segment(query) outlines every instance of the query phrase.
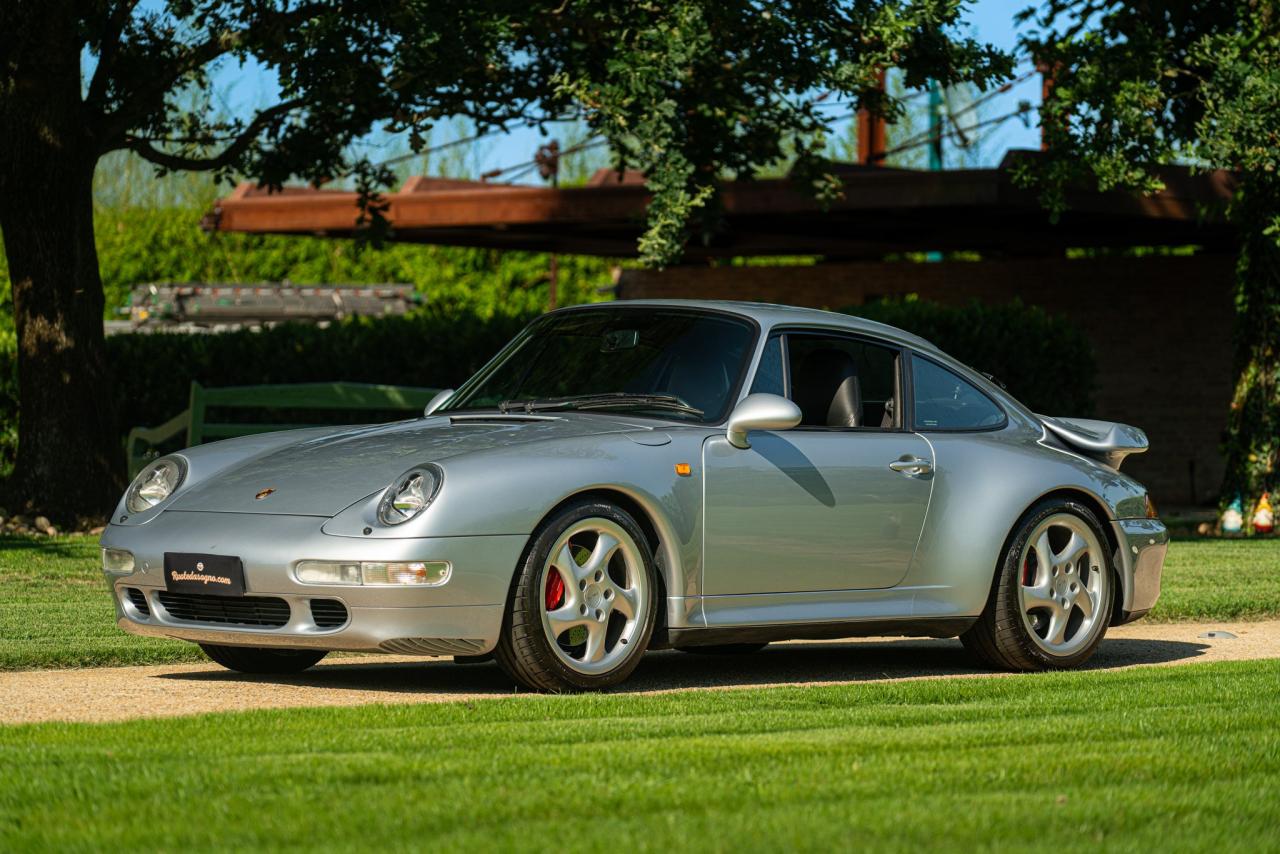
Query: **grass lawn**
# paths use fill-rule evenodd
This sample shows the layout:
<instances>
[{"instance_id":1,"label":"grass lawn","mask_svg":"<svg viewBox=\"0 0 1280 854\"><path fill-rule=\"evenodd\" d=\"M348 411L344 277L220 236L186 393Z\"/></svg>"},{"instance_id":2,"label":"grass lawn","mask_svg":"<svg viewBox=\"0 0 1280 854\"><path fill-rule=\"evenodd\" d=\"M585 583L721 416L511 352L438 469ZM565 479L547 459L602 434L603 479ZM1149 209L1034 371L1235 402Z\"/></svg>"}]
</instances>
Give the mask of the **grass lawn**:
<instances>
[{"instance_id":1,"label":"grass lawn","mask_svg":"<svg viewBox=\"0 0 1280 854\"><path fill-rule=\"evenodd\" d=\"M115 626L114 609L102 571L96 536L61 536L52 538L0 537L0 670L26 668L65 667L158 663L201 660L204 656L195 645L169 640L139 637L125 633Z\"/></svg>"},{"instance_id":2,"label":"grass lawn","mask_svg":"<svg viewBox=\"0 0 1280 854\"><path fill-rule=\"evenodd\" d=\"M0 669L118 665L203 660L198 648L186 643L127 635L115 627L113 607L99 568L98 548L93 537L42 538L0 537ZM1202 540L1173 542L1166 562L1162 598L1147 620L1198 620L1263 619L1280 617L1280 539L1263 540Z\"/></svg>"},{"instance_id":3,"label":"grass lawn","mask_svg":"<svg viewBox=\"0 0 1280 854\"><path fill-rule=\"evenodd\" d=\"M0 850L276 848L367 849L757 850L761 849L986 850L1280 850L1280 661L1256 661L1100 672L674 694L515 698L468 703L253 712L108 725L56 724L0 728Z\"/></svg>"}]
</instances>

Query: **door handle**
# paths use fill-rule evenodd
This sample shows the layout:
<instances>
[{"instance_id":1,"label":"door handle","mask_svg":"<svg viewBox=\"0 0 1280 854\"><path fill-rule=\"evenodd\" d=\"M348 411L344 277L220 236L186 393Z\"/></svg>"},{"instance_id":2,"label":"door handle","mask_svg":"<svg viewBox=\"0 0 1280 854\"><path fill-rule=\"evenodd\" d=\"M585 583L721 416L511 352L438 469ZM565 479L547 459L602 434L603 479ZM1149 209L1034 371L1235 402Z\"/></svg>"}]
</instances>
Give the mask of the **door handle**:
<instances>
[{"instance_id":1,"label":"door handle","mask_svg":"<svg viewBox=\"0 0 1280 854\"><path fill-rule=\"evenodd\" d=\"M912 476L918 476L928 474L933 471L933 466L931 461L923 458L905 457L900 459L890 462L888 467L893 471L906 474Z\"/></svg>"}]
</instances>

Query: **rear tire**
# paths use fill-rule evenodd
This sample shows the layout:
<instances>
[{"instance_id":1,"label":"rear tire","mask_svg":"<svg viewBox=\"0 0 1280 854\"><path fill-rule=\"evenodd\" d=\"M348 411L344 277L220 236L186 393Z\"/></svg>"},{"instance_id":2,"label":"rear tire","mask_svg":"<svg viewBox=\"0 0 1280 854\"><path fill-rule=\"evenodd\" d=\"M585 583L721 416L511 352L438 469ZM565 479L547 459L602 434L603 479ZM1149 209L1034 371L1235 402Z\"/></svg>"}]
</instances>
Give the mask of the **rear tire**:
<instances>
[{"instance_id":1,"label":"rear tire","mask_svg":"<svg viewBox=\"0 0 1280 854\"><path fill-rule=\"evenodd\" d=\"M1116 593L1114 568L1107 537L1093 511L1078 502L1059 498L1040 502L1023 515L1000 562L986 608L976 623L959 637L965 647L983 663L998 670L1035 671L1078 667L1091 657L1106 633Z\"/></svg>"},{"instance_id":2,"label":"rear tire","mask_svg":"<svg viewBox=\"0 0 1280 854\"><path fill-rule=\"evenodd\" d=\"M624 510L607 502L585 499L570 504L542 524L533 534L526 556L517 569L494 658L514 681L534 691L561 693L604 689L624 681L638 665L652 635L657 611L657 574L651 549L639 524Z\"/></svg>"},{"instance_id":3,"label":"rear tire","mask_svg":"<svg viewBox=\"0 0 1280 854\"><path fill-rule=\"evenodd\" d=\"M744 643L697 646L684 646L674 647L679 651L691 654L714 655L724 656L753 654L762 650L769 645L765 643Z\"/></svg>"},{"instance_id":4,"label":"rear tire","mask_svg":"<svg viewBox=\"0 0 1280 854\"><path fill-rule=\"evenodd\" d=\"M200 647L210 659L228 669L246 674L292 674L304 671L317 663L327 655L326 650L304 650L257 648L207 644L201 643Z\"/></svg>"}]
</instances>

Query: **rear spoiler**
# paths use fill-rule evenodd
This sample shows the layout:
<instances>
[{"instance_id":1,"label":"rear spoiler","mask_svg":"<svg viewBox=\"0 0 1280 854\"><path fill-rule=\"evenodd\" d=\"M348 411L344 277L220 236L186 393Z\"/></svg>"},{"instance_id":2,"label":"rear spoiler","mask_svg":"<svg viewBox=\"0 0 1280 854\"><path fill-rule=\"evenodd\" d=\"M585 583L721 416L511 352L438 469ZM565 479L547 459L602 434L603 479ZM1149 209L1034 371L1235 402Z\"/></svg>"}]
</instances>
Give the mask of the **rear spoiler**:
<instances>
[{"instance_id":1,"label":"rear spoiler","mask_svg":"<svg viewBox=\"0 0 1280 854\"><path fill-rule=\"evenodd\" d=\"M1145 452L1149 446L1147 436L1141 429L1120 423L1090 419L1057 417L1037 415L1049 433L1074 450L1115 470L1119 470L1121 463L1128 455Z\"/></svg>"}]
</instances>

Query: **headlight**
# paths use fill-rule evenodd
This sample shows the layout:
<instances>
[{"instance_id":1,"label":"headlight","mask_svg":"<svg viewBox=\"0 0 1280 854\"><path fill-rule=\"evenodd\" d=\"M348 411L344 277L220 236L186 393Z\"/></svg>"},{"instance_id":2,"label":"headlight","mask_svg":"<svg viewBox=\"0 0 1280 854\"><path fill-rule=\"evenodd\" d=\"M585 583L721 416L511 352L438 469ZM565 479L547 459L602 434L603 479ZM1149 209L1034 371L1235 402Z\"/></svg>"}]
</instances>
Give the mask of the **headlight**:
<instances>
[{"instance_id":1,"label":"headlight","mask_svg":"<svg viewBox=\"0 0 1280 854\"><path fill-rule=\"evenodd\" d=\"M126 498L126 506L133 513L143 512L156 506L173 494L181 484L185 475L185 466L179 458L163 458L152 463L142 470L130 486Z\"/></svg>"},{"instance_id":2,"label":"headlight","mask_svg":"<svg viewBox=\"0 0 1280 854\"><path fill-rule=\"evenodd\" d=\"M420 514L431 502L439 488L441 477L437 468L430 466L423 466L411 470L402 475L387 488L379 504L377 518L382 524L390 526L398 525L408 521Z\"/></svg>"}]
</instances>

